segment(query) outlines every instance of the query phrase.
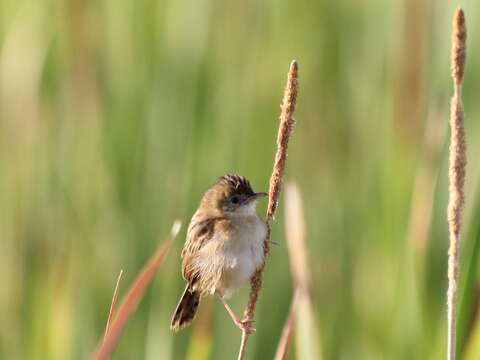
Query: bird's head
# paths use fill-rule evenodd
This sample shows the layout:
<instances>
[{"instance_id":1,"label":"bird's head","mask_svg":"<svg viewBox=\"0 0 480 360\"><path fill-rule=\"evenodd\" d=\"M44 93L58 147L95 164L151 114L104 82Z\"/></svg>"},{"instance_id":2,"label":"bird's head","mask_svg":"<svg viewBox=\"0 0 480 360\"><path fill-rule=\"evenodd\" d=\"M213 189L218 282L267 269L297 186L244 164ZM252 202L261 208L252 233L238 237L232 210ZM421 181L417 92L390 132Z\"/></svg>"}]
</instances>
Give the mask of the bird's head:
<instances>
[{"instance_id":1,"label":"bird's head","mask_svg":"<svg viewBox=\"0 0 480 360\"><path fill-rule=\"evenodd\" d=\"M268 195L263 192L254 192L248 180L244 177L237 175L225 175L220 178L215 185L210 188L205 194L201 202L201 207L211 213L216 213L225 216L248 216L255 215L256 211L256 200L261 197Z\"/></svg>"}]
</instances>

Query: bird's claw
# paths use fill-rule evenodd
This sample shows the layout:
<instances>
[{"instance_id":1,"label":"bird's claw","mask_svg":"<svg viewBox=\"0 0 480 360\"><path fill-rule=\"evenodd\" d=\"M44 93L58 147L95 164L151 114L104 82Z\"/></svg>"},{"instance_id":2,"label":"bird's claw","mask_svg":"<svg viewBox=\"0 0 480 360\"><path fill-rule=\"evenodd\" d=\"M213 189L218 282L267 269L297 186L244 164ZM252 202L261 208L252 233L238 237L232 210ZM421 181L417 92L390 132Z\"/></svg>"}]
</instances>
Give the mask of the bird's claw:
<instances>
[{"instance_id":1,"label":"bird's claw","mask_svg":"<svg viewBox=\"0 0 480 360\"><path fill-rule=\"evenodd\" d=\"M241 330L249 335L256 331L255 327L254 326L255 320L245 319L244 319L236 322L236 324Z\"/></svg>"}]
</instances>

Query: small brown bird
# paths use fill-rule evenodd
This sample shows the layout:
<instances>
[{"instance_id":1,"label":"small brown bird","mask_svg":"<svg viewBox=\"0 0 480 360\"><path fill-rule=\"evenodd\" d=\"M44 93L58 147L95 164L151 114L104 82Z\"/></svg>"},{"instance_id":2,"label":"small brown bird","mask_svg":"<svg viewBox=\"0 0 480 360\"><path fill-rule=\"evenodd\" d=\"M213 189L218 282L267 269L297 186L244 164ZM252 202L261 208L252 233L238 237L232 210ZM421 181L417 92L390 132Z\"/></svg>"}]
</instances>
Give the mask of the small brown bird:
<instances>
[{"instance_id":1,"label":"small brown bird","mask_svg":"<svg viewBox=\"0 0 480 360\"><path fill-rule=\"evenodd\" d=\"M240 320L226 302L238 288L244 285L261 265L264 257L263 246L267 231L265 223L258 216L256 212L256 200L267 193L255 193L247 179L237 175L225 175L203 195L198 209L193 216L188 229L186 241L182 253L182 274L187 283L185 290L178 304L172 319L171 328L174 332L181 330L191 323L195 316L201 297L208 294L216 294L223 304L237 326L250 333L254 330L252 322L247 320Z\"/></svg>"}]
</instances>

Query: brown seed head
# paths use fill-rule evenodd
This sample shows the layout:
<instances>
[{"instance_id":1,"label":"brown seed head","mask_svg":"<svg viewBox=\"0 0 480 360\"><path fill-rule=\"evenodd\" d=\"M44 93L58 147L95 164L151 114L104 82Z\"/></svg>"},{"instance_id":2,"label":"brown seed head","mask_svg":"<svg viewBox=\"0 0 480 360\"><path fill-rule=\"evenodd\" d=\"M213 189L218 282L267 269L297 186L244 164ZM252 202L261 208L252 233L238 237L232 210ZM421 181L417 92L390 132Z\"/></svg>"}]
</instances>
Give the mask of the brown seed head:
<instances>
[{"instance_id":1,"label":"brown seed head","mask_svg":"<svg viewBox=\"0 0 480 360\"><path fill-rule=\"evenodd\" d=\"M288 75L288 78L281 107L280 123L277 141L277 151L273 171L270 180L270 184L269 201L267 213L267 217L269 220L274 217L277 206L280 193L287 154L288 142L292 131L295 124L295 120L293 116L295 109L298 90L298 63L294 59L291 63Z\"/></svg>"},{"instance_id":2,"label":"brown seed head","mask_svg":"<svg viewBox=\"0 0 480 360\"><path fill-rule=\"evenodd\" d=\"M459 85L463 82L464 74L464 70L466 58L466 37L467 39L466 25L464 13L462 9L458 8L455 13L453 18L452 45L452 56L451 54L452 62L451 66L452 68L452 75L455 85Z\"/></svg>"}]
</instances>

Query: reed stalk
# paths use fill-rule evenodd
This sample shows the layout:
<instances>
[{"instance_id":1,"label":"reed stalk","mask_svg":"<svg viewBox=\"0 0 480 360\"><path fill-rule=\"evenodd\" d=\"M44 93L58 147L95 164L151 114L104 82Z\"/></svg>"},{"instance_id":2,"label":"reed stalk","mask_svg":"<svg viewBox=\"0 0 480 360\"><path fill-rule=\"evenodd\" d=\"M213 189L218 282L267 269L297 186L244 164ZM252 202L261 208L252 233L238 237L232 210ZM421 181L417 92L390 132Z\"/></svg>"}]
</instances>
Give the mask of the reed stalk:
<instances>
[{"instance_id":1,"label":"reed stalk","mask_svg":"<svg viewBox=\"0 0 480 360\"><path fill-rule=\"evenodd\" d=\"M288 143L295 124L294 114L298 90L298 64L294 59L290 65L287 82L284 93L283 100L281 107L280 122L277 140L277 150L269 187L269 199L266 218L267 230L267 235L264 244L264 253L265 257L261 266L254 275L251 280L251 289L248 302L244 312L244 318L248 320L253 320L259 295L260 290L262 286L262 277L265 266L265 260L269 253L269 246L271 239L271 234L272 224L278 204L280 194L282 187L284 173L287 156ZM249 338L249 333L243 330L238 356L238 360L245 359L247 343Z\"/></svg>"},{"instance_id":2,"label":"reed stalk","mask_svg":"<svg viewBox=\"0 0 480 360\"><path fill-rule=\"evenodd\" d=\"M459 7L453 16L452 41L452 75L454 87L454 92L451 102L450 124L451 130L449 154L449 196L448 211L449 239L450 243L448 255L448 289L447 296L448 318L448 360L456 360L456 337L458 290L460 263L460 236L462 220L462 212L465 200L464 190L466 158L466 150L463 107L461 90L464 77L464 71L466 55L466 28L464 12Z\"/></svg>"}]
</instances>

